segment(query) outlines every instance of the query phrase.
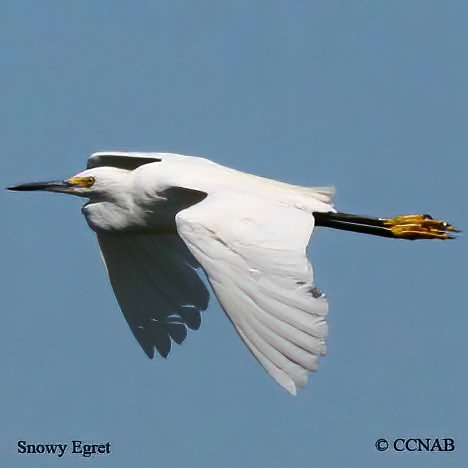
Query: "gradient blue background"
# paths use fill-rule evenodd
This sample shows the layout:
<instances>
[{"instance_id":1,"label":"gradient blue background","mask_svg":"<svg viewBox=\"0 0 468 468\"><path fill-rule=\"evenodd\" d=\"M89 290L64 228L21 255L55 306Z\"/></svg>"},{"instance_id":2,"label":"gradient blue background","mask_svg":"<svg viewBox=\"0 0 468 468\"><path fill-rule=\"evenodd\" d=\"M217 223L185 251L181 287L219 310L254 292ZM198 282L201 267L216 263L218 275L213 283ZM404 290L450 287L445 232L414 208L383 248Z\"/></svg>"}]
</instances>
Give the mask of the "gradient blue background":
<instances>
[{"instance_id":1,"label":"gradient blue background","mask_svg":"<svg viewBox=\"0 0 468 468\"><path fill-rule=\"evenodd\" d=\"M319 287L328 294L330 305L329 354L296 399L289 396L255 362L214 300L205 314L203 326L166 360L148 361L131 334L117 306L98 253L97 245L80 212L81 200L61 195L0 192L1 213L0 416L0 463L9 467L84 466L227 467L464 467L468 458L467 244L464 236L453 242L403 242L327 230L316 232L310 250ZM227 166L302 185L336 185L336 206L343 211L381 216L425 211L467 229L468 67L468 4L463 1L133 1L5 1L0 4L1 162L0 185L70 176L82 170L91 151L115 149L166 151L205 156ZM113 454L90 460L67 454L64 458L17 455L16 440L34 442L111 441ZM374 446L376 438L413 437L455 437L454 453L378 453Z\"/></svg>"}]
</instances>

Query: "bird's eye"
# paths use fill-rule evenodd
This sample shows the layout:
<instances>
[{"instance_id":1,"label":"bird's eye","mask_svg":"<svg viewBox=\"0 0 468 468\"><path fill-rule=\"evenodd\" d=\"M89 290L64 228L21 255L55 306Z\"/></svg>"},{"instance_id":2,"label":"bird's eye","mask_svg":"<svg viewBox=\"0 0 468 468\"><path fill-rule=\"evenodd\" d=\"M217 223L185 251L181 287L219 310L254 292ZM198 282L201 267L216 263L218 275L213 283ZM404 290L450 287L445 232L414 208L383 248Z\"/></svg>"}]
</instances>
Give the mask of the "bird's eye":
<instances>
[{"instance_id":1,"label":"bird's eye","mask_svg":"<svg viewBox=\"0 0 468 468\"><path fill-rule=\"evenodd\" d=\"M94 185L96 180L95 177L91 176L87 176L89 177L84 177L82 180L83 186L86 188L90 188Z\"/></svg>"}]
</instances>

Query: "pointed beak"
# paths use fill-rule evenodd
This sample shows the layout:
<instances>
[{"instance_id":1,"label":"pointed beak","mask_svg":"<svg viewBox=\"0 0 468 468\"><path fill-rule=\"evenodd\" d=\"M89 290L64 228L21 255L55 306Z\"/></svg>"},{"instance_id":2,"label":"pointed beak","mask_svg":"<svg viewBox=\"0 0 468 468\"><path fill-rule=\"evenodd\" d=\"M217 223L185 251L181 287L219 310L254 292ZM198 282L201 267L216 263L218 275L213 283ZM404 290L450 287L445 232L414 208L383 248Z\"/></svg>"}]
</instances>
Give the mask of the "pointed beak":
<instances>
[{"instance_id":1,"label":"pointed beak","mask_svg":"<svg viewBox=\"0 0 468 468\"><path fill-rule=\"evenodd\" d=\"M10 187L8 187L8 190L15 191L39 191L62 192L67 192L75 185L69 181L71 180L52 180L54 181L28 183Z\"/></svg>"}]
</instances>

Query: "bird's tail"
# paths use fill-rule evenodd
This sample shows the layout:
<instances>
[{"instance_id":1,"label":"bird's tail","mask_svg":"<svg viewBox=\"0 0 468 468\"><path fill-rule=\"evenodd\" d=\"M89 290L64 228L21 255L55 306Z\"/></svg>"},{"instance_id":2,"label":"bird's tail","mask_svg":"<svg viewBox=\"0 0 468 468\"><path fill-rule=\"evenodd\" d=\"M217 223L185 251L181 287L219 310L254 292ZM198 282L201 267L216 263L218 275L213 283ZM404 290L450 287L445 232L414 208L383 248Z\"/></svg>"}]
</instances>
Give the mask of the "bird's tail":
<instances>
[{"instance_id":1,"label":"bird's tail","mask_svg":"<svg viewBox=\"0 0 468 468\"><path fill-rule=\"evenodd\" d=\"M335 193L335 188L333 187L310 187L306 189L308 193L318 200L324 203L328 204L333 205L333 204L332 200Z\"/></svg>"}]
</instances>

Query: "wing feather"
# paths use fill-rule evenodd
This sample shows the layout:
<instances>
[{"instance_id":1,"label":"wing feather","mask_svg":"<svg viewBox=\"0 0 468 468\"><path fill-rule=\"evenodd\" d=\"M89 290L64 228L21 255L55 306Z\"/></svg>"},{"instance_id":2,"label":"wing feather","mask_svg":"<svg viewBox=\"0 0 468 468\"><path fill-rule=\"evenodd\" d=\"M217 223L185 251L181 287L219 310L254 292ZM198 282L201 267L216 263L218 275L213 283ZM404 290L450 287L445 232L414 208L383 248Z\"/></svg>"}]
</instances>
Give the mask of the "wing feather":
<instances>
[{"instance_id":1,"label":"wing feather","mask_svg":"<svg viewBox=\"0 0 468 468\"><path fill-rule=\"evenodd\" d=\"M135 337L147 355L153 359L155 349L165 358L172 348L171 339L179 345L187 338L187 328L198 329L201 323L201 312L207 308L209 297L209 292L197 272L198 263L178 235L137 235L133 234L117 235L106 233L98 233L98 239L102 254L115 295L125 318Z\"/></svg>"},{"instance_id":2,"label":"wing feather","mask_svg":"<svg viewBox=\"0 0 468 468\"><path fill-rule=\"evenodd\" d=\"M314 226L314 219L312 214L290 205L249 193L224 192L210 195L200 203L180 212L176 218L178 232L205 271L221 306L224 310L242 339L258 361L275 380L292 394L307 382L308 372L316 370L319 357L326 353L326 346L328 305L325 296L314 286L312 267L306 257L306 248Z\"/></svg>"},{"instance_id":3,"label":"wing feather","mask_svg":"<svg viewBox=\"0 0 468 468\"><path fill-rule=\"evenodd\" d=\"M87 169L90 169L98 167L107 166L114 167L131 171L143 165L155 162L161 162L162 160L157 153L120 152L99 152L93 154L88 158L87 165Z\"/></svg>"}]
</instances>

